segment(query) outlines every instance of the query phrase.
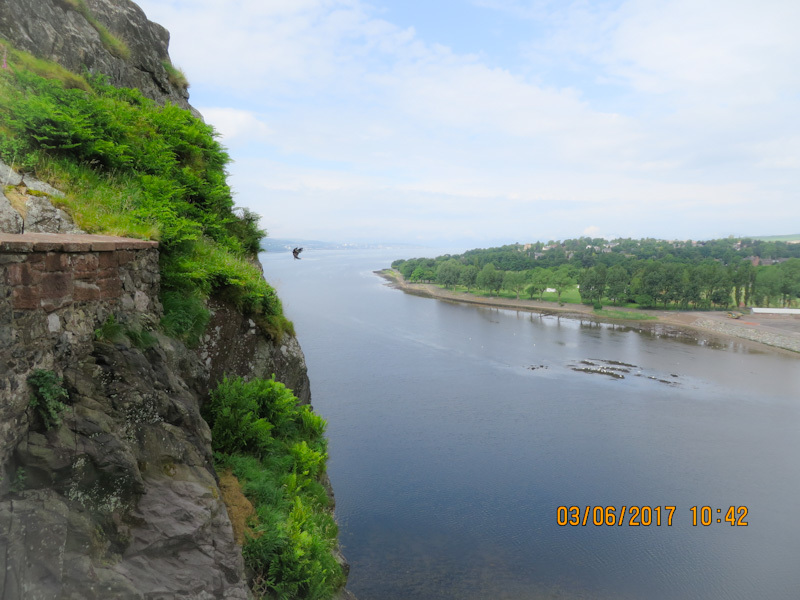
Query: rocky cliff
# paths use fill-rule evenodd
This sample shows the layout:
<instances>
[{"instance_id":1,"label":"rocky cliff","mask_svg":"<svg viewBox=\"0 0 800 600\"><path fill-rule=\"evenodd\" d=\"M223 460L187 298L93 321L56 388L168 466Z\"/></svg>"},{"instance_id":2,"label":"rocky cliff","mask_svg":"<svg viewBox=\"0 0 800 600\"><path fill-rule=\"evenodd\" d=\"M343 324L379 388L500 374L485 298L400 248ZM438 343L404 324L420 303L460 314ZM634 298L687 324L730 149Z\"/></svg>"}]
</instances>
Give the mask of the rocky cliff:
<instances>
[{"instance_id":1,"label":"rocky cliff","mask_svg":"<svg viewBox=\"0 0 800 600\"><path fill-rule=\"evenodd\" d=\"M0 484L0 597L9 600L35 598L248 598L240 549L234 543L230 522L220 497L211 458L209 428L200 416L200 404L209 379L198 357L181 344L155 333L145 341L132 334L158 322L160 316L158 255L155 243L99 236L39 234L0 235L0 459L4 476ZM58 408L47 411L47 395L59 394ZM43 404L33 408L30 397L38 395ZM44 372L51 380L34 382Z\"/></svg>"},{"instance_id":2,"label":"rocky cliff","mask_svg":"<svg viewBox=\"0 0 800 600\"><path fill-rule=\"evenodd\" d=\"M18 48L39 57L56 62L76 73L90 72L105 74L113 85L140 89L144 95L160 102L168 100L185 108L190 108L185 83L170 73L171 62L168 54L169 34L165 28L148 20L142 10L131 0L3 0L0 4L0 34Z\"/></svg>"},{"instance_id":3,"label":"rocky cliff","mask_svg":"<svg viewBox=\"0 0 800 600\"><path fill-rule=\"evenodd\" d=\"M158 250L149 242L81 236L68 217L48 200L59 192L0 164L0 227L12 235L0 235L0 599L170 599L248 598L247 578L212 464L209 429L199 412L209 390L223 375L275 376L305 402L311 401L304 357L296 338L285 336L277 343L225 300L211 300L212 318L198 348L192 350L156 331L160 316ZM148 97L189 107L187 89L169 79L168 33L128 0L0 0L0 35L15 46L79 72L85 70L106 74L115 85L140 88ZM125 52L109 44L108 33L124 44Z\"/></svg>"}]
</instances>

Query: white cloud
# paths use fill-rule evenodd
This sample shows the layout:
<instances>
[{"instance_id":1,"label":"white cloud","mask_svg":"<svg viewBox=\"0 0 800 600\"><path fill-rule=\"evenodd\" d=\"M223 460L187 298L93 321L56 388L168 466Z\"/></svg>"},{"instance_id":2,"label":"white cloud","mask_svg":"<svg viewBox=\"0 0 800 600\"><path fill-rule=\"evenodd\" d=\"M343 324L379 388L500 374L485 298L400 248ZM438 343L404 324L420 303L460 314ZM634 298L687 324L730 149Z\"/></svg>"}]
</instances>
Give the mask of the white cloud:
<instances>
[{"instance_id":1,"label":"white cloud","mask_svg":"<svg viewBox=\"0 0 800 600\"><path fill-rule=\"evenodd\" d=\"M197 107L204 119L214 127L221 136L224 143L229 143L234 140L245 138L266 139L272 134L272 130L265 122L261 121L257 115L250 111L231 108Z\"/></svg>"},{"instance_id":2,"label":"white cloud","mask_svg":"<svg viewBox=\"0 0 800 600\"><path fill-rule=\"evenodd\" d=\"M412 27L398 26L380 17L377 9L357 0L257 1L253 0L145 0L140 3L150 18L165 25L172 33L171 54L191 79L193 97L207 120L219 130L234 159L231 171L238 202L262 212L265 226L277 237L452 237L466 231L485 238L521 240L575 235L584 230L699 238L749 227L768 233L770 221L800 219L800 208L794 200L800 177L800 126L795 117L800 81L800 39L794 32L800 19L800 3L771 0L756 5L736 0L615 1L602 3L506 0L473 0L472 4L530 21L537 37L519 40L529 60L526 67L488 60L478 45L474 53L458 53ZM755 202L762 210L757 221L745 213Z\"/></svg>"}]
</instances>

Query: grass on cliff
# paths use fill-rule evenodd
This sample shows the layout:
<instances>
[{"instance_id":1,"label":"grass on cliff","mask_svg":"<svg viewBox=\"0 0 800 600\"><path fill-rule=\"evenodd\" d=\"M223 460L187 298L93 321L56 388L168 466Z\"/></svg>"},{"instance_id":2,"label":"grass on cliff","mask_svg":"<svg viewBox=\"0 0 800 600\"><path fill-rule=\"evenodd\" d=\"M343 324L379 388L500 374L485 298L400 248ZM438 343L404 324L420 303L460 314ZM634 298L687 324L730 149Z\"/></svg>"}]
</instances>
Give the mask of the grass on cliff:
<instances>
[{"instance_id":1,"label":"grass on cliff","mask_svg":"<svg viewBox=\"0 0 800 600\"><path fill-rule=\"evenodd\" d=\"M197 324L208 320L203 301L212 295L221 295L262 324L266 333L276 336L291 329L275 291L267 284L254 261L265 233L258 226L258 216L246 210L235 209L225 169L230 159L217 140L213 128L177 105L158 105L134 90L109 86L102 77L84 78L18 51L0 39L0 50L7 49L8 68L0 70L0 158L15 168L32 173L67 193L56 203L68 211L86 232L160 240L163 299L169 299L165 321L168 332L191 343L199 339Z\"/></svg>"},{"instance_id":2,"label":"grass on cliff","mask_svg":"<svg viewBox=\"0 0 800 600\"><path fill-rule=\"evenodd\" d=\"M251 578L253 592L260 598L327 600L344 584L345 577L334 557L338 528L332 516L329 498L320 480L325 471L327 458L324 420L305 405L300 405L291 391L273 378L245 381L241 379L226 379L213 391L203 413L211 428L216 467L219 472L231 472L240 482L245 496L254 505L255 515L250 518L244 533L243 554Z\"/></svg>"}]
</instances>

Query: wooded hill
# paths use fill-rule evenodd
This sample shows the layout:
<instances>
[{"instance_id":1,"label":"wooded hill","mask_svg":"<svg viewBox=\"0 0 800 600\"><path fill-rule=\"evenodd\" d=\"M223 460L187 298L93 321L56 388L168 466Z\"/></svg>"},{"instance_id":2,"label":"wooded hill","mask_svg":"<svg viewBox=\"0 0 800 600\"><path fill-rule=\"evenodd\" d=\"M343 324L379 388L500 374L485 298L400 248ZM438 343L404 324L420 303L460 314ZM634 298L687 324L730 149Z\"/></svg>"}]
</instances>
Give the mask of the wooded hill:
<instances>
[{"instance_id":1,"label":"wooded hill","mask_svg":"<svg viewBox=\"0 0 800 600\"><path fill-rule=\"evenodd\" d=\"M467 289L499 294L502 290L518 297L522 294L541 299L547 289L553 289L560 302L565 291L576 289L581 302L592 304L610 303L648 308L663 307L706 309L736 306L796 306L800 298L800 243L739 238L729 238L706 241L669 241L653 239L604 239L584 237L557 242L506 245L501 247L470 250L462 254L394 261L391 265L411 282L433 282L449 287L461 286Z\"/></svg>"}]
</instances>

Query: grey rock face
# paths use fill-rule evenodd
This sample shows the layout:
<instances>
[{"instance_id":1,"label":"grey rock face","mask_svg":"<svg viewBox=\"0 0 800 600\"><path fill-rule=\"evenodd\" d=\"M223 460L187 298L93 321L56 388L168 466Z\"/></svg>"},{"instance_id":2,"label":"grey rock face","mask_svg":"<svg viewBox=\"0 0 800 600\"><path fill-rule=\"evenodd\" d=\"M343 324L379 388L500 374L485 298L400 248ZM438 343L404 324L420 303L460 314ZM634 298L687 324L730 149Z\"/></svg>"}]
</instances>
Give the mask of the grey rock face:
<instances>
[{"instance_id":1,"label":"grey rock face","mask_svg":"<svg viewBox=\"0 0 800 600\"><path fill-rule=\"evenodd\" d=\"M70 234L85 233L77 227L76 227L69 216L63 211L54 207L45 197L39 196L28 196L26 202L27 211L24 220L24 231L28 233L55 233Z\"/></svg>"},{"instance_id":2,"label":"grey rock face","mask_svg":"<svg viewBox=\"0 0 800 600\"><path fill-rule=\"evenodd\" d=\"M16 190L25 197L25 206L23 214L19 213L12 205L4 193L0 192L0 233L44 233L81 234L85 232L76 226L69 215L62 210L53 206L46 196L61 198L65 196L63 192L54 188L45 182L39 180L30 175L21 175L0 161L0 177L8 181L8 185L21 186ZM36 194L29 194L31 190Z\"/></svg>"},{"instance_id":3,"label":"grey rock face","mask_svg":"<svg viewBox=\"0 0 800 600\"><path fill-rule=\"evenodd\" d=\"M10 202L0 190L0 232L18 234L22 232L23 224L23 219L13 207Z\"/></svg>"},{"instance_id":4,"label":"grey rock face","mask_svg":"<svg viewBox=\"0 0 800 600\"><path fill-rule=\"evenodd\" d=\"M73 72L80 73L85 69L92 73L101 73L108 76L113 85L140 89L144 95L160 102L168 100L185 108L189 108L187 91L172 84L162 63L169 60L168 52L169 34L166 29L148 20L142 10L132 0L86 0L92 16L130 48L130 57L118 58L105 47L96 29L79 13L60 0L3 0L0 4L0 34L15 46L39 57L57 62Z\"/></svg>"},{"instance_id":5,"label":"grey rock face","mask_svg":"<svg viewBox=\"0 0 800 600\"><path fill-rule=\"evenodd\" d=\"M279 342L270 339L259 330L254 322L233 307L213 298L209 304L212 316L197 352L209 374L212 386L222 380L223 375L268 378L274 373L277 379L293 390L299 401L304 404L309 404L311 400L310 387L304 355L296 337L287 336Z\"/></svg>"},{"instance_id":6,"label":"grey rock face","mask_svg":"<svg viewBox=\"0 0 800 600\"><path fill-rule=\"evenodd\" d=\"M14 452L0 488L0 587L4 600L35 598L134 599L162 597L196 599L248 599L241 555L213 474L208 427L200 416L197 395L169 365L194 361L191 355L163 337L158 345L146 352L120 344L96 343L91 354L64 369L64 380L71 397L60 426L47 431L32 410L28 416L32 426Z\"/></svg>"},{"instance_id":7,"label":"grey rock face","mask_svg":"<svg viewBox=\"0 0 800 600\"><path fill-rule=\"evenodd\" d=\"M22 176L12 169L12 167L6 164L0 159L0 185L19 185L22 181Z\"/></svg>"},{"instance_id":8,"label":"grey rock face","mask_svg":"<svg viewBox=\"0 0 800 600\"><path fill-rule=\"evenodd\" d=\"M42 193L54 197L63 198L65 194L46 183L39 180L29 175L24 175L22 182L27 189Z\"/></svg>"}]
</instances>

